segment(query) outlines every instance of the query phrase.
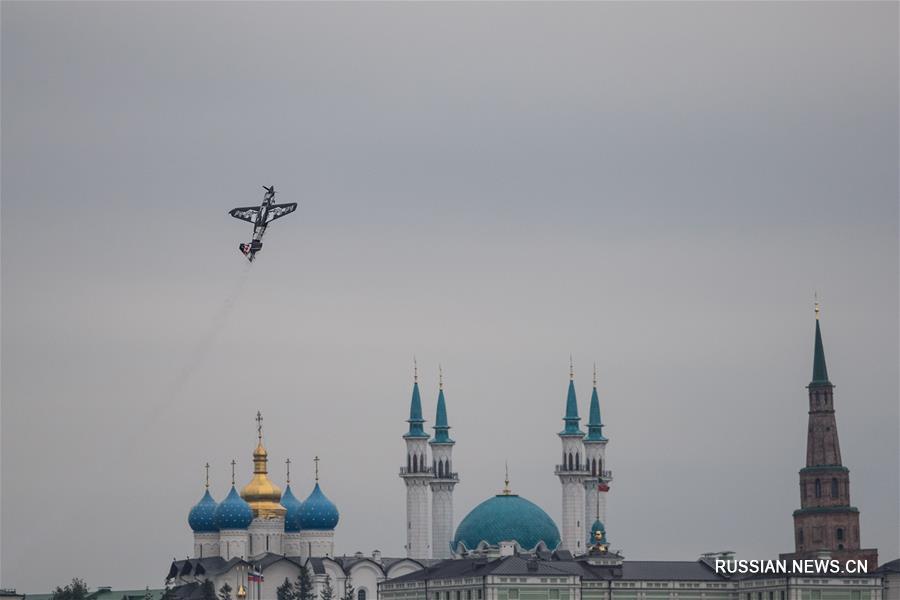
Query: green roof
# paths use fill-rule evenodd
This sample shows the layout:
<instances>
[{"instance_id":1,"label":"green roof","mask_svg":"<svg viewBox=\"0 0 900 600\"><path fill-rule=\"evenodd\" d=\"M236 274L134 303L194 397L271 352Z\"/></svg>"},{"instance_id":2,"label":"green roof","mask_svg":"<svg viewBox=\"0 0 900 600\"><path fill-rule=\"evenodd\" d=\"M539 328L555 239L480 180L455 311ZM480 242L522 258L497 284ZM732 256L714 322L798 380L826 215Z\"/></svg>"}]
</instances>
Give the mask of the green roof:
<instances>
[{"instance_id":1,"label":"green roof","mask_svg":"<svg viewBox=\"0 0 900 600\"><path fill-rule=\"evenodd\" d=\"M828 377L823 344L819 321L817 317L816 321L813 370L811 385L831 384Z\"/></svg>"}]
</instances>

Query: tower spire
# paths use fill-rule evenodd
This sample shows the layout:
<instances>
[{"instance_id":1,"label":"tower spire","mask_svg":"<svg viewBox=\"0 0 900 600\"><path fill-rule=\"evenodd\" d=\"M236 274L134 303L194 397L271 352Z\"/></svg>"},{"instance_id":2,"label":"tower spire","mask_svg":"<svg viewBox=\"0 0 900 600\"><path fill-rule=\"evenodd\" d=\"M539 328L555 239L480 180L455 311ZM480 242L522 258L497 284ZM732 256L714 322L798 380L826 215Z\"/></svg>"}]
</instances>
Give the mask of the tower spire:
<instances>
[{"instance_id":1,"label":"tower spire","mask_svg":"<svg viewBox=\"0 0 900 600\"><path fill-rule=\"evenodd\" d=\"M602 432L603 424L602 424L597 387L597 377L596 364L595 362L593 374L593 384L592 393L589 410L588 431L585 441L607 441Z\"/></svg>"},{"instance_id":2,"label":"tower spire","mask_svg":"<svg viewBox=\"0 0 900 600\"><path fill-rule=\"evenodd\" d=\"M816 322L815 335L814 350L813 373L810 385L831 385L828 377L821 331L820 326L820 308L817 300L815 303L815 318Z\"/></svg>"},{"instance_id":3,"label":"tower spire","mask_svg":"<svg viewBox=\"0 0 900 600\"><path fill-rule=\"evenodd\" d=\"M231 481L233 487L235 484L235 469L236 461L233 459L231 462L232 472L231 477Z\"/></svg>"},{"instance_id":4,"label":"tower spire","mask_svg":"<svg viewBox=\"0 0 900 600\"><path fill-rule=\"evenodd\" d=\"M314 460L315 478L315 482L318 483L319 481L319 464L320 458L316 455L313 460Z\"/></svg>"},{"instance_id":5,"label":"tower spire","mask_svg":"<svg viewBox=\"0 0 900 600\"><path fill-rule=\"evenodd\" d=\"M290 468L291 460L292 459L288 458L285 460L286 466L286 484L290 486Z\"/></svg>"},{"instance_id":6,"label":"tower spire","mask_svg":"<svg viewBox=\"0 0 900 600\"><path fill-rule=\"evenodd\" d=\"M566 411L564 419L565 427L561 435L584 435L579 426L580 419L578 413L577 401L574 384L574 369L572 357L570 354L570 369L569 374L570 378L567 395L566 407Z\"/></svg>"},{"instance_id":7,"label":"tower spire","mask_svg":"<svg viewBox=\"0 0 900 600\"><path fill-rule=\"evenodd\" d=\"M508 464L508 460L505 460L505 473L504 486L502 492L503 495L511 495Z\"/></svg>"},{"instance_id":8,"label":"tower spire","mask_svg":"<svg viewBox=\"0 0 900 600\"><path fill-rule=\"evenodd\" d=\"M428 434L424 430L423 425L425 421L422 415L422 411L421 402L418 384L418 375L417 362L415 356L413 357L414 367L414 383L412 396L410 406L410 413L408 421L409 427L408 432L402 437L407 438L429 438Z\"/></svg>"},{"instance_id":9,"label":"tower spire","mask_svg":"<svg viewBox=\"0 0 900 600\"><path fill-rule=\"evenodd\" d=\"M205 465L205 487L208 491L209 487L209 470L210 466L208 462Z\"/></svg>"}]
</instances>

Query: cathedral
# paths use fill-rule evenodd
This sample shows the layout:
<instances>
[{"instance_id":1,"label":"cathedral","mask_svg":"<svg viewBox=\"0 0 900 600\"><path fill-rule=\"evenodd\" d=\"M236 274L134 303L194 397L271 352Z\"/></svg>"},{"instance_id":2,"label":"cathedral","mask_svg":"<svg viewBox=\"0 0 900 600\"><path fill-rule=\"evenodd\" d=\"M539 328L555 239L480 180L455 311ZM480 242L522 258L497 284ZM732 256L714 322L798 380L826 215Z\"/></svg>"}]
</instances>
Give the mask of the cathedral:
<instances>
[{"instance_id":1,"label":"cathedral","mask_svg":"<svg viewBox=\"0 0 900 600\"><path fill-rule=\"evenodd\" d=\"M399 473L406 491L406 555L390 558L379 553L336 554L333 535L340 519L338 508L325 494L318 481L318 457L314 487L302 502L292 492L288 465L284 491L269 478L267 451L263 443L262 415L257 412L257 439L250 482L237 492L233 460L231 486L221 503L212 498L208 480L201 500L189 510L188 523L193 533L193 557L172 561L166 581L176 600L203 599L202 584L209 580L217 590L227 584L236 599L274 600L284 579L295 581L302 569L309 574L315 599L330 600L326 589L342 600L900 600L900 560L878 567L876 550L861 547L858 509L850 505L848 469L841 463L832 384L828 378L817 305L812 380L809 385L809 423L806 465L800 471L801 509L794 511L795 551L781 557L859 559L868 560L868 573L811 578L795 572L777 576L736 576L714 570L715 559L733 559L731 553L714 553L687 561L633 561L610 549L607 534L606 500L612 478L606 459L606 445L595 371L586 429L582 429L571 361L562 421L560 461L553 470L561 485L561 514L556 522L541 507L511 491L508 479L502 491L472 508L454 529L453 492L460 479L453 462L454 447L441 374L432 433L426 431L416 368L404 441L407 449Z\"/></svg>"}]
</instances>

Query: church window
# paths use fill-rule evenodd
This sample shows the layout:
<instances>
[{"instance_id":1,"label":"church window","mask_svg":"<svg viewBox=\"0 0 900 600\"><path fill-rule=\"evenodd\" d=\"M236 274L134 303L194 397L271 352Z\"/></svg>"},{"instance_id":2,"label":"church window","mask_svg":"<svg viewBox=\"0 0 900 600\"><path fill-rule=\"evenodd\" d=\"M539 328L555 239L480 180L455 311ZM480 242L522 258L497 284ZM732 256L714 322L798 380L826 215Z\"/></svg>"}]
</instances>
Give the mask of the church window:
<instances>
[{"instance_id":1,"label":"church window","mask_svg":"<svg viewBox=\"0 0 900 600\"><path fill-rule=\"evenodd\" d=\"M798 528L797 533L797 544L801 547L804 543L804 537L803 530Z\"/></svg>"},{"instance_id":2,"label":"church window","mask_svg":"<svg viewBox=\"0 0 900 600\"><path fill-rule=\"evenodd\" d=\"M838 481L836 478L832 478L831 485L831 496L834 498L838 497L839 493L838 492Z\"/></svg>"},{"instance_id":3,"label":"church window","mask_svg":"<svg viewBox=\"0 0 900 600\"><path fill-rule=\"evenodd\" d=\"M815 488L815 496L816 498L820 498L822 493L821 484L821 483L820 479L816 479L814 484Z\"/></svg>"},{"instance_id":4,"label":"church window","mask_svg":"<svg viewBox=\"0 0 900 600\"><path fill-rule=\"evenodd\" d=\"M359 589L357 593L357 600L366 600L367 594L365 589Z\"/></svg>"},{"instance_id":5,"label":"church window","mask_svg":"<svg viewBox=\"0 0 900 600\"><path fill-rule=\"evenodd\" d=\"M844 532L843 528L837 528L836 533L836 537L838 541L843 541L844 539Z\"/></svg>"}]
</instances>

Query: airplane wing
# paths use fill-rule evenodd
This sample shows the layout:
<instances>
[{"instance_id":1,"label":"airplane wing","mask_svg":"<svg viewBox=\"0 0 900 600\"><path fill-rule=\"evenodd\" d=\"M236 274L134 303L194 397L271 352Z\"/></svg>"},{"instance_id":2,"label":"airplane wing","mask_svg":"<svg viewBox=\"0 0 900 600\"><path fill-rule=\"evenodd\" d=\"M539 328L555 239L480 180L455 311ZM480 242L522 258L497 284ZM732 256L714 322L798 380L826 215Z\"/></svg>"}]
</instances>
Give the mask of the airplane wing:
<instances>
[{"instance_id":1,"label":"airplane wing","mask_svg":"<svg viewBox=\"0 0 900 600\"><path fill-rule=\"evenodd\" d=\"M291 213L297 209L297 203L290 203L288 204L273 204L267 214L266 223L270 222L281 217Z\"/></svg>"},{"instance_id":2,"label":"airplane wing","mask_svg":"<svg viewBox=\"0 0 900 600\"><path fill-rule=\"evenodd\" d=\"M236 208L229 211L229 214L235 218L243 220L251 223L255 223L259 212L259 207L244 207L240 208Z\"/></svg>"}]
</instances>

